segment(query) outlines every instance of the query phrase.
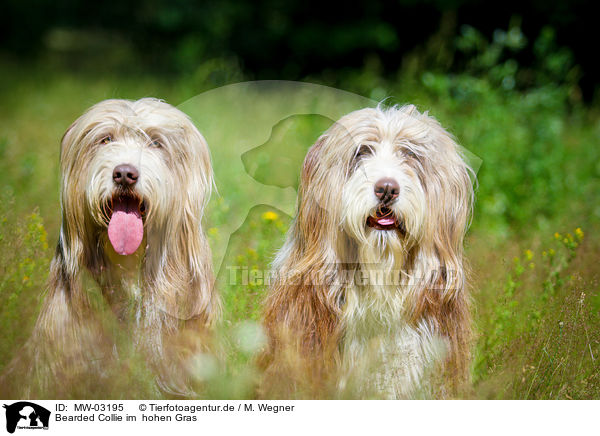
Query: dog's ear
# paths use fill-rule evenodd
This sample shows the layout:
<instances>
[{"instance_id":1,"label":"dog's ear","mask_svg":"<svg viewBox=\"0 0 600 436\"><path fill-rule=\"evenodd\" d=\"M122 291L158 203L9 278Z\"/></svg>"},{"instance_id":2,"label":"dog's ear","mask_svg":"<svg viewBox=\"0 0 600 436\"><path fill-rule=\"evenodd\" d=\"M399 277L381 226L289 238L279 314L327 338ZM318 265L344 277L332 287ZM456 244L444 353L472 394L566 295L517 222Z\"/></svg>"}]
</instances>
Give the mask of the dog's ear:
<instances>
[{"instance_id":1,"label":"dog's ear","mask_svg":"<svg viewBox=\"0 0 600 436\"><path fill-rule=\"evenodd\" d=\"M303 163L301 175L302 183L303 187L309 185L313 177L319 163L319 156L321 153L328 136L322 135L309 149Z\"/></svg>"},{"instance_id":2,"label":"dog's ear","mask_svg":"<svg viewBox=\"0 0 600 436\"><path fill-rule=\"evenodd\" d=\"M81 152L78 143L84 135L84 124L81 116L67 130L63 136L61 143L60 165L61 169L61 183L60 202L62 215L60 232L57 246L51 266L48 285L49 291L45 303L47 310L43 309L38 322L42 321L43 326L49 329L59 330L63 328L71 328L77 317L83 317L89 308L89 303L86 292L82 290L82 267L88 267L92 272L100 268L101 256L99 245L93 240L94 234L88 216L85 212L84 190L85 184L80 178L82 171L77 165L77 153ZM50 311L56 310L56 305L49 303L54 300L59 301L67 305L63 316L58 316ZM51 324L60 322L65 319L64 326ZM77 334L64 331L56 334Z\"/></svg>"},{"instance_id":3,"label":"dog's ear","mask_svg":"<svg viewBox=\"0 0 600 436\"><path fill-rule=\"evenodd\" d=\"M326 368L331 362L324 360L323 356L334 356L339 338L340 296L341 290L327 281L337 276L337 266L333 248L334 233L330 227L335 220L328 216L331 190L324 185L322 151L327 146L328 136L322 136L310 149L304 162L299 190L298 213L288 232L287 238L273 265L274 276L269 295L266 301L264 324L269 334L270 346L266 361L271 363L270 371L277 371L278 376L292 377L292 383L301 383L310 380L319 380L327 373Z\"/></svg>"},{"instance_id":4,"label":"dog's ear","mask_svg":"<svg viewBox=\"0 0 600 436\"><path fill-rule=\"evenodd\" d=\"M70 293L74 296L80 292L75 290L77 289L81 267L88 267L93 273L100 269L102 260L101 249L95 238L97 237L93 231L93 224L86 210L87 204L82 200L85 196L85 182L82 178L85 172L78 162L83 161L78 155L84 152L79 144L85 135L85 123L82 116L75 121L67 130L63 136L61 143L60 161L61 179L60 204L61 208L61 226L58 244L54 261L61 268L54 268L51 274L51 281L56 280L74 288Z\"/></svg>"},{"instance_id":5,"label":"dog's ear","mask_svg":"<svg viewBox=\"0 0 600 436\"><path fill-rule=\"evenodd\" d=\"M147 242L148 246L145 263L146 274L149 290L154 293L155 303L162 305L163 310L174 319L183 321L194 319L209 325L218 315L220 310L220 304L214 290L214 280L209 245L203 230L202 221L204 210L213 188L213 176L208 147L204 138L188 118L180 113L179 132L169 139L177 150L172 155L176 187L170 189L170 204L165 206L164 215L148 223ZM211 317L200 321L198 317Z\"/></svg>"},{"instance_id":6,"label":"dog's ear","mask_svg":"<svg viewBox=\"0 0 600 436\"><path fill-rule=\"evenodd\" d=\"M454 291L462 289L464 285L463 250L463 240L471 219L474 194L472 182L470 176L473 172L460 155L459 147L449 133L433 118L423 113L422 120L430 127L429 139L435 154L434 161L428 162L427 175L425 179L428 211L424 225L425 239L422 244L424 249L429 251L429 257L437 260L437 273L432 277L438 285L441 283L445 292L451 295Z\"/></svg>"},{"instance_id":7,"label":"dog's ear","mask_svg":"<svg viewBox=\"0 0 600 436\"><path fill-rule=\"evenodd\" d=\"M321 169L320 155L327 139L327 136L322 136L317 141L309 150L303 164L299 189L298 204L298 213L292 227L295 234L294 239L304 241L306 248L310 250L316 250L319 242L326 243L328 230L327 225L326 209L328 197L330 190L323 186L319 189L312 189L314 185L318 182L318 174Z\"/></svg>"},{"instance_id":8,"label":"dog's ear","mask_svg":"<svg viewBox=\"0 0 600 436\"><path fill-rule=\"evenodd\" d=\"M336 245L339 232L340 213L339 202L341 202L342 186L348 174L348 161L356 148L352 136L346 128L339 123L334 123L315 143L308 151L303 164L299 189L297 215L290 232L294 235L294 239L303 241L310 251L320 252L324 255L329 255ZM340 154L345 153L349 158L339 158Z\"/></svg>"},{"instance_id":9,"label":"dog's ear","mask_svg":"<svg viewBox=\"0 0 600 436\"><path fill-rule=\"evenodd\" d=\"M435 151L435 161L428 162L427 175L425 179L428 211L424 224L423 237L415 257L415 276L419 282L414 287L412 314L412 323L417 324L424 320L434 321L440 334L449 341L449 353L446 360L445 370L451 373L453 380L461 380L468 376L470 329L469 303L466 286L466 269L463 263L463 244L464 236L470 221L474 194L470 176L472 172L459 153L459 147L452 138L435 119L423 114L421 119L429 125L431 145Z\"/></svg>"}]
</instances>

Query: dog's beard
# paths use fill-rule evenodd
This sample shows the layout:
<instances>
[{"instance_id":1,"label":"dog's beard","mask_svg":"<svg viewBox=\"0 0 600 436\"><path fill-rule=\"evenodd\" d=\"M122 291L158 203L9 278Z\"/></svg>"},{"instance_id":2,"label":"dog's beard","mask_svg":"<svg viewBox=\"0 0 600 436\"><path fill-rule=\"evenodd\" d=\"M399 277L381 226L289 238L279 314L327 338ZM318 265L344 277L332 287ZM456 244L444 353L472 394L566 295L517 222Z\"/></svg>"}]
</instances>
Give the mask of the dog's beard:
<instances>
[{"instance_id":1,"label":"dog's beard","mask_svg":"<svg viewBox=\"0 0 600 436\"><path fill-rule=\"evenodd\" d=\"M425 197L423 189L415 176L403 171L400 165L384 168L387 172L382 174L381 169L375 159L368 159L354 172L345 184L342 195L342 222L345 233L357 246L357 261L362 265L373 265L386 271L402 268L408 252L420 239L425 210ZM400 184L400 193L397 200L387 205L381 204L373 193L374 182L385 175L391 175Z\"/></svg>"}]
</instances>

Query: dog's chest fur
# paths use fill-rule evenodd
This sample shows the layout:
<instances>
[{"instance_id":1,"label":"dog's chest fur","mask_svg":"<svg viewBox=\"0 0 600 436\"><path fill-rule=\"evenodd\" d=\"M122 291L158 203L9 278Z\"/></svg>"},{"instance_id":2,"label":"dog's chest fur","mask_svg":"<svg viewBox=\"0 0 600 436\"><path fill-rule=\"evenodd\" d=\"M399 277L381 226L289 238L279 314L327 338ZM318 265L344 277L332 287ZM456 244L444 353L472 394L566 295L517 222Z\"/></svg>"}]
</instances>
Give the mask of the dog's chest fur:
<instances>
[{"instance_id":1,"label":"dog's chest fur","mask_svg":"<svg viewBox=\"0 0 600 436\"><path fill-rule=\"evenodd\" d=\"M435 331L432 325L424 320L416 327L409 324L406 319L405 310L406 290L401 286L369 285L367 286L351 286L346 291L346 303L343 310L344 335L341 346L342 360L342 373L340 387L354 391L358 390L361 395L389 398L393 399L429 396L429 393L423 391L425 384L425 376L434 365L442 360L446 352L446 343ZM355 386L348 385L350 380L354 380Z\"/></svg>"},{"instance_id":2,"label":"dog's chest fur","mask_svg":"<svg viewBox=\"0 0 600 436\"><path fill-rule=\"evenodd\" d=\"M145 237L138 249L134 254L127 256L122 256L116 253L111 245L107 240L104 246L104 252L108 261L102 277L103 287L104 294L118 319L123 320L132 315L132 310L134 313L134 318L138 319L139 303L142 296L142 266L145 253L146 242Z\"/></svg>"}]
</instances>

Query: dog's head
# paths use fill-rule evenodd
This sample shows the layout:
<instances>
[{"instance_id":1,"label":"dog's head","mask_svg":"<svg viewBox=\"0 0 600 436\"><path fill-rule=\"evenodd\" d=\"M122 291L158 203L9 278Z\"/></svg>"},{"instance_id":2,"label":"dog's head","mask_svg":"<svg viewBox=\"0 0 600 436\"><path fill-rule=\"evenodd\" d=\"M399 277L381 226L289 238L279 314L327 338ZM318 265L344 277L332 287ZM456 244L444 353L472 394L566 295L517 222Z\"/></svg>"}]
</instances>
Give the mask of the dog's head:
<instances>
[{"instance_id":1,"label":"dog's head","mask_svg":"<svg viewBox=\"0 0 600 436\"><path fill-rule=\"evenodd\" d=\"M446 263L442 258L455 256L461 249L463 237L470 215L473 192L468 166L462 159L458 145L436 120L412 106L385 109L371 108L359 110L346 115L325 132L309 152L305 160L302 178L300 215L309 211L323 215L311 218L312 224L306 229L316 235L315 224L330 226L324 231L330 236L343 235L357 247L359 262L402 261L414 247L419 247L427 258L439 258L438 268ZM342 250L347 254L347 244L342 244ZM328 239L321 236L321 241Z\"/></svg>"},{"instance_id":2,"label":"dog's head","mask_svg":"<svg viewBox=\"0 0 600 436\"><path fill-rule=\"evenodd\" d=\"M137 101L109 100L98 103L73 123L63 137L61 153L63 211L71 216L66 219L76 222L89 217L92 225L107 229L110 242L118 254L127 255L136 251L142 240L146 227L167 230L169 222L177 221L178 217L186 217L199 222L212 185L209 153L204 139L187 116L175 108L159 100L146 98Z\"/></svg>"},{"instance_id":3,"label":"dog's head","mask_svg":"<svg viewBox=\"0 0 600 436\"><path fill-rule=\"evenodd\" d=\"M107 100L93 106L71 125L63 137L61 152L61 190L62 224L57 255L67 276L75 277L82 266L87 268L97 277L114 262L115 256L139 253L140 247L144 249L142 273L148 297L170 314L187 318L209 312L208 307L215 304L212 291L212 272L209 248L200 222L213 185L210 157L205 140L187 116L177 109L157 99L145 98L137 101Z\"/></svg>"}]
</instances>

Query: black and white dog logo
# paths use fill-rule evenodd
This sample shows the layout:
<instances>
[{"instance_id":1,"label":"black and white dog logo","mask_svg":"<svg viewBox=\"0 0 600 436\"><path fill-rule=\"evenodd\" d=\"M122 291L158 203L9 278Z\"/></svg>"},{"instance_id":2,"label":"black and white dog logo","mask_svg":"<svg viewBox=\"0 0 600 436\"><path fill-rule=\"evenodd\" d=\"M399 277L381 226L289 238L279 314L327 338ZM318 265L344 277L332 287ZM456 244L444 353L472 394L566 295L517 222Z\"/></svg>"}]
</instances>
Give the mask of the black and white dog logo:
<instances>
[{"instance_id":1,"label":"black and white dog logo","mask_svg":"<svg viewBox=\"0 0 600 436\"><path fill-rule=\"evenodd\" d=\"M22 401L7 405L2 405L6 410L6 428L9 433L14 433L15 429L48 429L49 421L51 412L43 407L31 402Z\"/></svg>"}]
</instances>

